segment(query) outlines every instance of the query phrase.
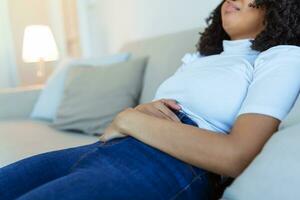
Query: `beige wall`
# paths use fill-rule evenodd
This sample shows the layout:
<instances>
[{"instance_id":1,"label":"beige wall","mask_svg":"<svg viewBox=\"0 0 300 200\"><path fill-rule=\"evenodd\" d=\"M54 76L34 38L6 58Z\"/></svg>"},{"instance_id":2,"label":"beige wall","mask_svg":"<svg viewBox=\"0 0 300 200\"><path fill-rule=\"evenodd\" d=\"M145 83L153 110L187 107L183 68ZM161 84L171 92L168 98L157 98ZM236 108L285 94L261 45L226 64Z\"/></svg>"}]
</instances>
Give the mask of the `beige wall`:
<instances>
[{"instance_id":1,"label":"beige wall","mask_svg":"<svg viewBox=\"0 0 300 200\"><path fill-rule=\"evenodd\" d=\"M34 84L38 82L37 78L35 76L35 70L34 65L28 64L23 63L22 58L22 50L23 36L24 30L27 25L34 24L44 24L49 25L49 18L47 14L48 12L47 8L48 2L47 0L28 0L24 1L16 0L9 0L9 7L11 22L13 37L15 48L17 60L18 71L20 79L20 83L23 85Z\"/></svg>"},{"instance_id":2,"label":"beige wall","mask_svg":"<svg viewBox=\"0 0 300 200\"><path fill-rule=\"evenodd\" d=\"M222 1L218 0L203 1L205 0L102 0L9 0L10 15L17 59L18 70L21 84L24 85L36 84L44 80L38 80L35 74L35 65L22 63L22 43L24 30L27 25L36 24L45 24L51 26L59 46L61 57L72 55L78 56L80 53L77 48L79 48L79 36L76 31L77 22L72 20L76 17L67 18L63 16L76 15L76 6L75 2L79 2L79 9L81 37L82 55L86 57L97 57L118 51L123 44L131 41L151 37L158 35L195 28L204 25L205 19L213 8ZM49 74L57 64L52 62L47 67ZM68 10L71 6L73 10Z\"/></svg>"},{"instance_id":3,"label":"beige wall","mask_svg":"<svg viewBox=\"0 0 300 200\"><path fill-rule=\"evenodd\" d=\"M205 20L209 14L222 0L138 0L98 0L94 1L82 0L78 0L79 2L87 4L87 12L89 16L84 23L89 25L89 35L86 40L91 44L82 50L91 52L89 56L98 56L101 54L113 53L119 50L121 46L130 41L153 37L159 35L191 29L202 26L205 26Z\"/></svg>"},{"instance_id":4,"label":"beige wall","mask_svg":"<svg viewBox=\"0 0 300 200\"><path fill-rule=\"evenodd\" d=\"M62 5L64 24L64 29L66 37L66 45L67 51L69 56L74 57L80 57L81 55L80 40L78 19L77 8L77 1L75 0L63 0L65 1L61 1Z\"/></svg>"},{"instance_id":5,"label":"beige wall","mask_svg":"<svg viewBox=\"0 0 300 200\"><path fill-rule=\"evenodd\" d=\"M22 50L23 36L25 27L29 25L38 24L49 25L52 29L56 38L59 48L61 57L64 57L66 55L65 50L66 52L64 33L64 27L63 16L62 11L61 0L22 0L24 1L16 0L9 0L9 9L14 43L16 54L16 60L18 68L18 74L20 78L20 85L27 85L43 83L46 79L38 79L36 75L36 65L32 64L24 63L22 60ZM52 71L57 64L57 62L47 63L47 71L49 75Z\"/></svg>"}]
</instances>

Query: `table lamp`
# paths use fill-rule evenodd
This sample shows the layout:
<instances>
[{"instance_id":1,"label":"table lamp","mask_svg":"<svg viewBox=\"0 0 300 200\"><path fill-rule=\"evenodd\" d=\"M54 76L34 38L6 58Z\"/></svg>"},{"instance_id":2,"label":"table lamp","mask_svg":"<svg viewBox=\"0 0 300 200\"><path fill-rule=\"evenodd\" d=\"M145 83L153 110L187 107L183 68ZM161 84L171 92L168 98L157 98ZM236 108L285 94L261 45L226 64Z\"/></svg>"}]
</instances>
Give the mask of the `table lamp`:
<instances>
[{"instance_id":1,"label":"table lamp","mask_svg":"<svg viewBox=\"0 0 300 200\"><path fill-rule=\"evenodd\" d=\"M45 62L53 61L58 60L59 56L57 45L54 38L53 34L51 30L48 26L40 25L34 25L26 27L24 34L22 57L24 62L27 63L38 63L37 74L38 77L44 77L46 72L45 71Z\"/></svg>"}]
</instances>

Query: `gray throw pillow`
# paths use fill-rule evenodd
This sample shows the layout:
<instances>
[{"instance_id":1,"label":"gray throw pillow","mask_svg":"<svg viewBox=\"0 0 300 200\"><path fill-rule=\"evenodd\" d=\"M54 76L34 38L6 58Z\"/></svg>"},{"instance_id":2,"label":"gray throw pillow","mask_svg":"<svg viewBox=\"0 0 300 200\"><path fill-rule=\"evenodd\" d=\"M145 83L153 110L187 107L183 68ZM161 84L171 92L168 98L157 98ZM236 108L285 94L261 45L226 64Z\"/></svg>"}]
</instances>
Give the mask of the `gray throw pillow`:
<instances>
[{"instance_id":1,"label":"gray throw pillow","mask_svg":"<svg viewBox=\"0 0 300 200\"><path fill-rule=\"evenodd\" d=\"M94 135L101 135L105 129L112 121L117 114L128 107L133 107L137 105L140 95L143 83L143 77L147 59L145 58L137 58L129 61L116 64L98 67L74 67L67 75L65 86L63 99L60 105L55 119L52 125L55 128L65 131L74 131Z\"/></svg>"}]
</instances>

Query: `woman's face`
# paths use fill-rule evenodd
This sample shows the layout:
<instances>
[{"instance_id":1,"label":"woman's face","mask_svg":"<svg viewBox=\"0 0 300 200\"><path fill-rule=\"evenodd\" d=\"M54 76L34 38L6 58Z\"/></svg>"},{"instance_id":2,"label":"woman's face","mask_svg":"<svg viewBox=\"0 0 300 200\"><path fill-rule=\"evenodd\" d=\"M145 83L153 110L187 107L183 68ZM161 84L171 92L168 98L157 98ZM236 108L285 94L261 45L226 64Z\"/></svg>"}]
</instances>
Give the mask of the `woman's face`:
<instances>
[{"instance_id":1,"label":"woman's face","mask_svg":"<svg viewBox=\"0 0 300 200\"><path fill-rule=\"evenodd\" d=\"M250 38L255 39L260 32L264 30L264 25L263 23L265 15L265 10L261 8L256 8L250 7L251 3L254 3L254 0L225 0L222 6L222 17L223 27L232 40L242 39L246 39Z\"/></svg>"}]
</instances>

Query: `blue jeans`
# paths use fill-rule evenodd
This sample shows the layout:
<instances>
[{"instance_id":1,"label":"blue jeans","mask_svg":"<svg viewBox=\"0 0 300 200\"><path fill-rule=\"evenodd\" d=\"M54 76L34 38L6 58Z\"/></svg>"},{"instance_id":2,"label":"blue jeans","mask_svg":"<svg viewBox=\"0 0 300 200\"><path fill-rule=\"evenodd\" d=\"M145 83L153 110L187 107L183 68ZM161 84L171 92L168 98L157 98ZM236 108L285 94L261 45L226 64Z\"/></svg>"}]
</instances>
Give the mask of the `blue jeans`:
<instances>
[{"instance_id":1,"label":"blue jeans","mask_svg":"<svg viewBox=\"0 0 300 200\"><path fill-rule=\"evenodd\" d=\"M209 172L204 170L190 165L145 144L131 137L121 139L116 139L106 143L97 143L80 147L43 154L26 159L0 169L0 200L7 200L13 199L26 200L115 200L120 200L124 199L137 200L181 199L188 200L203 200L210 199L213 192L213 188L208 178ZM182 122L194 126L198 126L182 112L175 112Z\"/></svg>"}]
</instances>

